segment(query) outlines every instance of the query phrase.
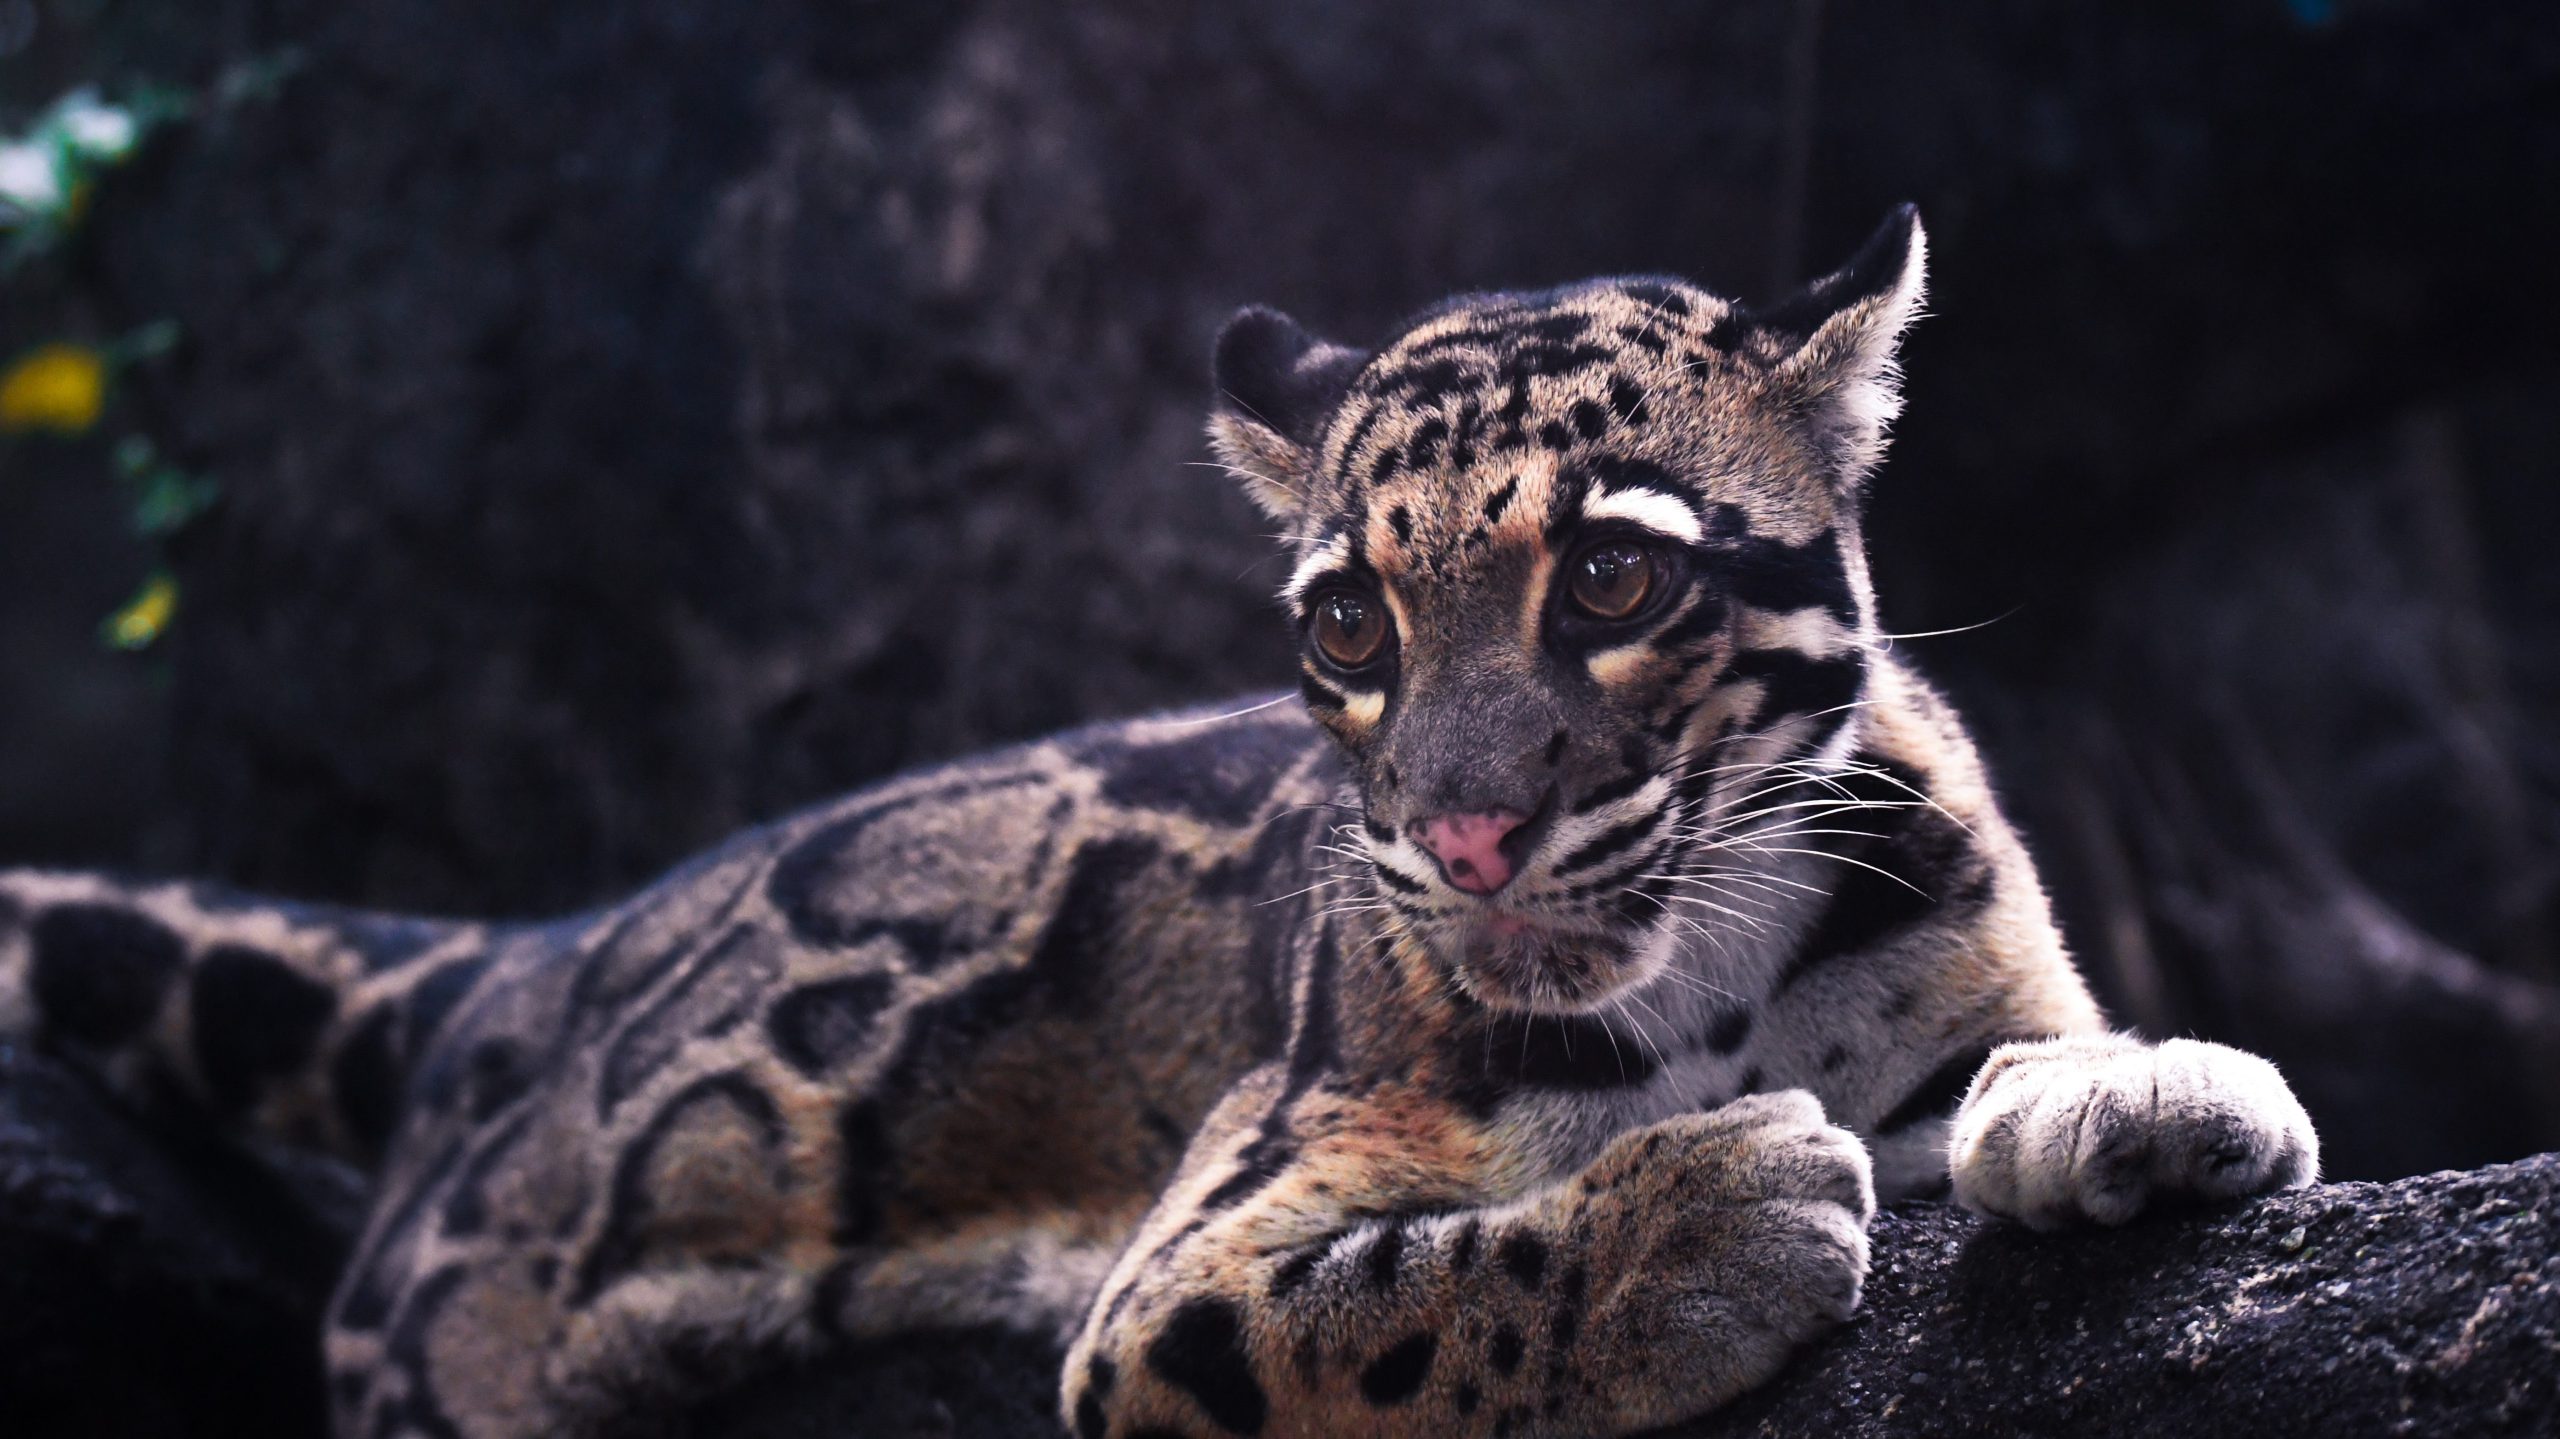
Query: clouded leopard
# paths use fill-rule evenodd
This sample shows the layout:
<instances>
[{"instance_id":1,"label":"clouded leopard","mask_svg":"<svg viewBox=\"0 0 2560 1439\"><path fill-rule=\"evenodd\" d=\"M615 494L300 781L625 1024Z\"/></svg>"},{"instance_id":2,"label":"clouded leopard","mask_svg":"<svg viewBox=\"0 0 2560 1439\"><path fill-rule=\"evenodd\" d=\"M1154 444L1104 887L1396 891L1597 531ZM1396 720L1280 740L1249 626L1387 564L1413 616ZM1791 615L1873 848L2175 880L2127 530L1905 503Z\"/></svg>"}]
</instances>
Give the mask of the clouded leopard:
<instances>
[{"instance_id":1,"label":"clouded leopard","mask_svg":"<svg viewBox=\"0 0 2560 1439\"><path fill-rule=\"evenodd\" d=\"M1614 1434L1701 1413L1756 1382L1857 1303L1877 1199L1938 1193L2039 1228L2121 1221L2158 1198L2235 1195L2310 1179L2317 1140L2274 1069L2232 1049L2110 1035L2067 958L2034 873L1956 716L1882 643L1862 548L1860 498L1897 407L1894 347L1921 300L1926 242L1906 208L1848 266L1781 304L1747 309L1675 279L1617 279L1444 302L1369 351L1315 340L1273 311L1243 311L1217 342L1215 451L1287 533L1299 692L1268 703L1105 726L901 779L738 837L619 904L542 924L449 923L247 899L202 886L23 871L0 874L0 1025L92 1063L132 1093L368 1165L376 1197L324 1335L336 1431L354 1436L620 1434L689 1390L870 1335L991 1321L1050 1335L1065 1351L1061 1419L1076 1436Z\"/></svg>"}]
</instances>

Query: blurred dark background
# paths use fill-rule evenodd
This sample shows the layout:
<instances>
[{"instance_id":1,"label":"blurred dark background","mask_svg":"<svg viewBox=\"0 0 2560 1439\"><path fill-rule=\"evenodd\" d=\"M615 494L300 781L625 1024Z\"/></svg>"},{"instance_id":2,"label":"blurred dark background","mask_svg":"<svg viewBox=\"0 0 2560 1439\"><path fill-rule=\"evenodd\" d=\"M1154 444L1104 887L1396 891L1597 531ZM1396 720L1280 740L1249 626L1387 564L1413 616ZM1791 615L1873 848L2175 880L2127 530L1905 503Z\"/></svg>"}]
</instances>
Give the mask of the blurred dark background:
<instances>
[{"instance_id":1,"label":"blurred dark background","mask_svg":"<svg viewBox=\"0 0 2560 1439\"><path fill-rule=\"evenodd\" d=\"M1841 260L1893 201L1919 201L1933 235L1933 313L1909 343L1911 408L1874 500L1879 589L1902 642L1973 717L2093 979L2122 1021L2260 1047L2296 1077L2345 1176L2389 1176L2560 1146L2560 22L2546 3L2254 0L2097 6L1808 0L1709 5L1050 0L741 5L719 0L0 0L0 126L83 84L216 93L96 185L70 241L0 280L0 356L175 321L176 347L121 371L102 422L83 435L0 437L0 859L198 873L293 895L478 913L552 912L609 896L733 829L906 766L1081 721L1286 683L1265 525L1201 459L1207 342L1233 306L1263 300L1355 341L1448 291L1655 269L1760 297ZM164 542L136 539L110 451L126 434L219 486L219 501ZM180 599L165 636L139 655L102 646L96 626L164 561Z\"/></svg>"}]
</instances>

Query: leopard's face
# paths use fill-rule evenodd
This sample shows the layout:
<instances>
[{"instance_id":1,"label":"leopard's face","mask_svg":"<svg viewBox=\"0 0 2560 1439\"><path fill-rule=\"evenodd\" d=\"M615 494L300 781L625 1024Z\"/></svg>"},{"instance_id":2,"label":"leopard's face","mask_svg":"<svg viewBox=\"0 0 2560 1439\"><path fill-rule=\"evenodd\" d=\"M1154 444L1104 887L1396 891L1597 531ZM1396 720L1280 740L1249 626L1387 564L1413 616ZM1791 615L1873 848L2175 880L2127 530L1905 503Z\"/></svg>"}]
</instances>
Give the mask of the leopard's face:
<instances>
[{"instance_id":1,"label":"leopard's face","mask_svg":"<svg viewBox=\"0 0 2560 1439\"><path fill-rule=\"evenodd\" d=\"M1897 329L1917 300L1919 232L1905 219L1810 315L1753 314L1677 281L1599 281L1545 294L1472 298L1441 307L1373 355L1318 344L1269 312L1247 312L1221 341L1220 376L1232 406L1213 428L1224 454L1296 528L1296 564L1282 596L1298 629L1302 688L1312 712L1351 756L1365 802L1354 844L1391 926L1413 933L1470 994L1500 1008L1586 1010L1650 979L1721 901L1719 876L1760 869L1747 834L1771 769L1842 751L1853 734L1873 624L1854 497L1892 407L1888 349L1844 343L1843 318ZM1290 439L1291 383L1314 381L1324 404Z\"/></svg>"}]
</instances>

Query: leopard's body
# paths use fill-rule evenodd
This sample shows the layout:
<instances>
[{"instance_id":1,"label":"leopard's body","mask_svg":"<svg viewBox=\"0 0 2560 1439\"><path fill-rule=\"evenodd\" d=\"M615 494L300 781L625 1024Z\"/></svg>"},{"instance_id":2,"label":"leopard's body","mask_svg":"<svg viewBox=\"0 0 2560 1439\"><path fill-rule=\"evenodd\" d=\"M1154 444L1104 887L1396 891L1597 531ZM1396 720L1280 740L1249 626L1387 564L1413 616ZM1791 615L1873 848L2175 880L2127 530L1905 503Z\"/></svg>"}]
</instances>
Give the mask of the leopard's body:
<instances>
[{"instance_id":1,"label":"leopard's body","mask_svg":"<svg viewBox=\"0 0 2560 1439\"><path fill-rule=\"evenodd\" d=\"M1252 311L1221 342L1219 448L1296 536L1289 601L1310 624L1390 625L1384 656L1341 665L1313 627L1297 701L1110 726L904 779L741 837L622 904L555 924L485 925L365 916L66 873L0 874L0 1025L86 1055L131 1087L375 1166L377 1199L327 1326L336 1429L345 1436L603 1433L777 1355L930 1326L1006 1323L1070 1345L1062 1408L1079 1436L1619 1432L1712 1408L1855 1304L1875 1197L1944 1192L2032 1223L2122 1219L2153 1193L2233 1194L2310 1177L2316 1144L2281 1080L2247 1055L2106 1035L1958 721L1878 640L1854 501L1891 411L1891 343L1919 298L1920 236L1906 213L1847 272L1756 316L1674 281L1611 282L1444 306L1375 356L1323 345ZM1595 534L1613 599L1644 578L1651 607L1600 620L1562 610Z\"/></svg>"}]
</instances>

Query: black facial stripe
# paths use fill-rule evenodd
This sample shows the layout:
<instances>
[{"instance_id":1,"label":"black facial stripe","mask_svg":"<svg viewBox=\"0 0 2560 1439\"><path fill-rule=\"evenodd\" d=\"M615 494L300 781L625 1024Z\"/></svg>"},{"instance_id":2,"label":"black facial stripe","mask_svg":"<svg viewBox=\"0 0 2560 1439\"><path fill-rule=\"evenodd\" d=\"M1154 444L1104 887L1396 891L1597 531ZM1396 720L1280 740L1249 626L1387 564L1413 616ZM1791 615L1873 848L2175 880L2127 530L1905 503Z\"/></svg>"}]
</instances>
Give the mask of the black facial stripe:
<instances>
[{"instance_id":1,"label":"black facial stripe","mask_svg":"<svg viewBox=\"0 0 2560 1439\"><path fill-rule=\"evenodd\" d=\"M1617 778L1603 783L1589 791L1571 807L1570 814L1575 817L1583 816L1630 797L1653 779L1652 772L1642 769L1632 769Z\"/></svg>"},{"instance_id":2,"label":"black facial stripe","mask_svg":"<svg viewBox=\"0 0 2560 1439\"><path fill-rule=\"evenodd\" d=\"M1658 808L1608 829L1565 856L1551 871L1553 877L1562 878L1601 863L1638 843L1653 831L1664 815Z\"/></svg>"},{"instance_id":3,"label":"black facial stripe","mask_svg":"<svg viewBox=\"0 0 2560 1439\"><path fill-rule=\"evenodd\" d=\"M1421 881L1414 879L1391 867L1381 860L1373 858L1370 865L1383 883L1396 892L1409 895L1419 895L1427 892L1427 886Z\"/></svg>"},{"instance_id":4,"label":"black facial stripe","mask_svg":"<svg viewBox=\"0 0 2560 1439\"><path fill-rule=\"evenodd\" d=\"M1664 693L1675 695L1691 693L1695 682L1703 672L1711 678L1722 662L1722 657L1709 650L1680 652L1671 669L1661 680L1658 687ZM1685 717L1681 723L1657 732L1659 739L1666 744L1676 744L1683 736L1686 728Z\"/></svg>"},{"instance_id":5,"label":"black facial stripe","mask_svg":"<svg viewBox=\"0 0 2560 1439\"><path fill-rule=\"evenodd\" d=\"M1384 416L1387 406L1371 403L1365 408L1344 440L1336 467L1335 480L1346 485L1350 482L1352 467L1373 429Z\"/></svg>"},{"instance_id":6,"label":"black facial stripe","mask_svg":"<svg viewBox=\"0 0 2560 1439\"><path fill-rule=\"evenodd\" d=\"M1548 516L1547 535L1552 544L1585 519L1585 509L1594 491L1601 494L1631 491L1655 493L1677 501L1704 520L1697 501L1661 467L1644 461L1595 453L1563 468L1556 477ZM1608 412L1590 400L1576 404L1570 417L1585 439L1598 438L1593 426L1606 429ZM1642 526L1634 526L1664 544L1685 547L1685 538ZM1571 436L1561 436L1569 445Z\"/></svg>"},{"instance_id":7,"label":"black facial stripe","mask_svg":"<svg viewBox=\"0 0 2560 1439\"><path fill-rule=\"evenodd\" d=\"M1726 506L1710 531L1734 534L1711 563L1726 588L1738 600L1759 609L1782 613L1819 607L1845 626L1856 626L1859 614L1836 530L1828 530L1799 547L1750 533L1736 506Z\"/></svg>"},{"instance_id":8,"label":"black facial stripe","mask_svg":"<svg viewBox=\"0 0 2560 1439\"><path fill-rule=\"evenodd\" d=\"M1548 902L1554 907L1578 911L1594 908L1622 889L1630 876L1655 861L1662 853L1661 847L1652 847L1632 860L1556 893Z\"/></svg>"},{"instance_id":9,"label":"black facial stripe","mask_svg":"<svg viewBox=\"0 0 2560 1439\"><path fill-rule=\"evenodd\" d=\"M1651 863L1649 857L1631 868L1627 877L1634 882L1612 903L1614 917L1625 927L1636 928L1671 911L1669 894L1674 882L1668 874L1656 873L1638 876Z\"/></svg>"},{"instance_id":10,"label":"black facial stripe","mask_svg":"<svg viewBox=\"0 0 2560 1439\"><path fill-rule=\"evenodd\" d=\"M1850 718L1844 707L1824 712L1814 712L1810 727L1797 742L1800 752L1811 753L1819 750L1833 739Z\"/></svg>"},{"instance_id":11,"label":"black facial stripe","mask_svg":"<svg viewBox=\"0 0 2560 1439\"><path fill-rule=\"evenodd\" d=\"M1694 811L1704 800L1719 777L1716 766L1700 763L1675 780L1673 806L1684 814Z\"/></svg>"},{"instance_id":12,"label":"black facial stripe","mask_svg":"<svg viewBox=\"0 0 2560 1439\"><path fill-rule=\"evenodd\" d=\"M1302 669L1299 684L1301 694L1312 707L1338 711L1347 708L1348 699L1346 695L1312 673Z\"/></svg>"},{"instance_id":13,"label":"black facial stripe","mask_svg":"<svg viewBox=\"0 0 2560 1439\"><path fill-rule=\"evenodd\" d=\"M1395 894L1385 896L1390 906L1398 913L1410 919L1420 921L1436 921L1447 917L1447 912L1436 906Z\"/></svg>"},{"instance_id":14,"label":"black facial stripe","mask_svg":"<svg viewBox=\"0 0 2560 1439\"><path fill-rule=\"evenodd\" d=\"M1558 899L1558 903L1586 905L1622 890L1639 875L1649 871L1662 861L1670 847L1667 839L1646 849L1627 862L1607 872L1584 881L1565 891Z\"/></svg>"},{"instance_id":15,"label":"black facial stripe","mask_svg":"<svg viewBox=\"0 0 2560 1439\"><path fill-rule=\"evenodd\" d=\"M1654 492L1676 500L1696 514L1699 502L1662 467L1645 460L1596 453L1580 465L1601 492L1612 493L1636 490Z\"/></svg>"},{"instance_id":16,"label":"black facial stripe","mask_svg":"<svg viewBox=\"0 0 2560 1439\"><path fill-rule=\"evenodd\" d=\"M1572 465L1560 470L1553 482L1544 536L1551 548L1559 548L1581 519L1585 501L1592 484L1591 474L1584 466Z\"/></svg>"},{"instance_id":17,"label":"black facial stripe","mask_svg":"<svg viewBox=\"0 0 2560 1439\"><path fill-rule=\"evenodd\" d=\"M1767 686L1754 722L1763 729L1788 716L1835 712L1856 701L1865 686L1864 654L1856 651L1820 660L1794 649L1748 650L1735 657L1726 673L1733 682L1759 680Z\"/></svg>"},{"instance_id":18,"label":"black facial stripe","mask_svg":"<svg viewBox=\"0 0 2560 1439\"><path fill-rule=\"evenodd\" d=\"M1696 589L1689 607L1651 636L1651 642L1660 648L1672 649L1694 641L1710 637L1723 630L1729 611L1721 597L1703 589Z\"/></svg>"}]
</instances>

